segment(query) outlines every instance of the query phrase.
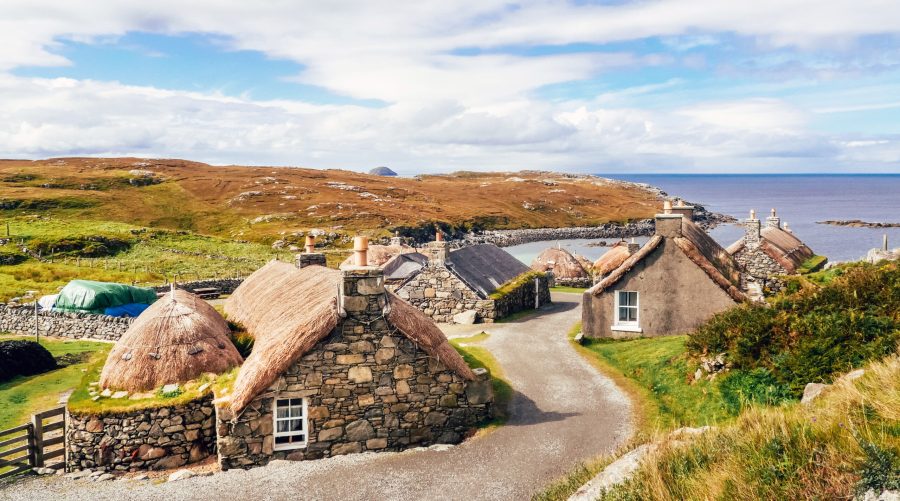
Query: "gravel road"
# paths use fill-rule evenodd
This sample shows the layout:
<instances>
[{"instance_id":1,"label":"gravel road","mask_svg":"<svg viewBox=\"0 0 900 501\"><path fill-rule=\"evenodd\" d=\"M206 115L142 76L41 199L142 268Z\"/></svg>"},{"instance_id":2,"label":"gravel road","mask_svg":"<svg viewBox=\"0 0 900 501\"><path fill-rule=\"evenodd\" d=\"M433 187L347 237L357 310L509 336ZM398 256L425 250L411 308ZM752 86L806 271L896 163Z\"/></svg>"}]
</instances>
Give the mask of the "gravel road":
<instances>
[{"instance_id":1,"label":"gravel road","mask_svg":"<svg viewBox=\"0 0 900 501\"><path fill-rule=\"evenodd\" d=\"M553 294L554 304L517 322L488 325L446 327L447 336L458 337L486 330L492 335L482 344L496 356L515 391L507 425L454 446L437 446L394 453L365 453L312 461L295 462L277 461L265 467L248 470L235 470L169 483L127 480L95 482L54 477L28 477L0 488L0 500L177 500L360 499L437 500L526 499L554 479L568 472L579 462L612 450L630 435L630 407L626 396L608 379L596 372L569 344L565 334L580 317L580 296L575 294Z\"/></svg>"}]
</instances>

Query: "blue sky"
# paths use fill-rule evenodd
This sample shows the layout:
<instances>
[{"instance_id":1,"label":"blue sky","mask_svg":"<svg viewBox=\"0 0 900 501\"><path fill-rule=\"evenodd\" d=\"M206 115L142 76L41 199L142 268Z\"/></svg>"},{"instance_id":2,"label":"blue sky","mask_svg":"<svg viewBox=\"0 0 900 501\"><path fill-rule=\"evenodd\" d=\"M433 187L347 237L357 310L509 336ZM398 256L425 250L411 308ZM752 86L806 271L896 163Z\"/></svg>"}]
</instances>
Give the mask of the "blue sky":
<instances>
[{"instance_id":1,"label":"blue sky","mask_svg":"<svg viewBox=\"0 0 900 501\"><path fill-rule=\"evenodd\" d=\"M218 2L183 5L165 0L150 7L103 0L82 9L43 0L0 5L0 97L6 105L0 113L0 156L28 158L69 155L179 157L215 163L244 163L358 169L387 164L404 173L461 169L668 172L900 172L900 8L893 1L809 2L804 0L762 1L744 5L698 0L631 2L420 2L402 9L392 2L343 3L326 8L318 3Z\"/></svg>"}]
</instances>

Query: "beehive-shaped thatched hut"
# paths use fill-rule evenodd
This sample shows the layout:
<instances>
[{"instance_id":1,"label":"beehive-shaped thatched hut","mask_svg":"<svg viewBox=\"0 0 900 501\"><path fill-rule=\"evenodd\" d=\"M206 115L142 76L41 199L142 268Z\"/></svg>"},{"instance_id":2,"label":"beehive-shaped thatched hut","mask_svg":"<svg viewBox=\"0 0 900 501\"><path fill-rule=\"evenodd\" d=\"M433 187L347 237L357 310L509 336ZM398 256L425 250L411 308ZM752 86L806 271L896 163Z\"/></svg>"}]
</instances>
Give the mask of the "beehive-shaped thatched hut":
<instances>
[{"instance_id":1,"label":"beehive-shaped thatched hut","mask_svg":"<svg viewBox=\"0 0 900 501\"><path fill-rule=\"evenodd\" d=\"M552 247L545 250L532 261L531 268L536 271L543 272L552 272L555 278L556 284L577 287L587 287L591 285L591 278L590 274L576 257L568 251L559 247Z\"/></svg>"},{"instance_id":2,"label":"beehive-shaped thatched hut","mask_svg":"<svg viewBox=\"0 0 900 501\"><path fill-rule=\"evenodd\" d=\"M214 308L205 301L190 293L182 290L173 290L157 301L141 314L112 349L101 373L100 382L101 387L133 391L147 391L168 384L185 382L196 378L204 373L222 373L242 363L242 358L229 338L230 331L225 321Z\"/></svg>"}]
</instances>

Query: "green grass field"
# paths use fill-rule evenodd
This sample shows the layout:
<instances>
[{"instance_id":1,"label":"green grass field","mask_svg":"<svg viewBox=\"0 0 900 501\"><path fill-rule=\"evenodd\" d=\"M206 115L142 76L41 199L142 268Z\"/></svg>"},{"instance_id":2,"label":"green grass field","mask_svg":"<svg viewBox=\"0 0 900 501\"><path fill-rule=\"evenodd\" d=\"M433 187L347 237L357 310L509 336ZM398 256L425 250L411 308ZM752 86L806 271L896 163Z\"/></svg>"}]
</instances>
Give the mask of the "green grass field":
<instances>
[{"instance_id":1,"label":"green grass field","mask_svg":"<svg viewBox=\"0 0 900 501\"><path fill-rule=\"evenodd\" d=\"M87 341L66 341L42 338L40 343L56 358L62 355L76 355L85 354L82 360L74 364L39 375L17 378L0 384L0 429L7 429L27 422L31 414L56 407L61 394L78 386L88 368L104 361L113 344ZM0 341L18 339L33 340L31 337L0 335Z\"/></svg>"},{"instance_id":2,"label":"green grass field","mask_svg":"<svg viewBox=\"0 0 900 501\"><path fill-rule=\"evenodd\" d=\"M486 426L495 426L503 424L508 417L508 407L514 391L508 381L504 378L501 366L489 351L483 347L476 345L487 339L489 334L483 332L475 336L453 339L449 342L460 354L469 366L473 368L487 368L491 373L494 396L494 419Z\"/></svg>"}]
</instances>

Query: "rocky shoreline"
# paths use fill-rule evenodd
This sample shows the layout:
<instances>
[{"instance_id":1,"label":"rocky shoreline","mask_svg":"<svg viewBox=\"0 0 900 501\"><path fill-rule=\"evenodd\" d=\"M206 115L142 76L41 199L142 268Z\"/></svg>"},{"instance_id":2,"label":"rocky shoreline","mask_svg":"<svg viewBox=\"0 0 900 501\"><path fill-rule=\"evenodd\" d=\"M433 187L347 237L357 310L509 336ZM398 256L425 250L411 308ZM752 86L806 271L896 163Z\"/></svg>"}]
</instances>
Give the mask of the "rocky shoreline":
<instances>
[{"instance_id":1,"label":"rocky shoreline","mask_svg":"<svg viewBox=\"0 0 900 501\"><path fill-rule=\"evenodd\" d=\"M598 226L586 227L539 228L507 230L488 230L475 234L469 234L455 243L459 246L487 243L495 244L500 247L506 247L539 241L574 239L617 239L646 236L652 236L655 231L655 219L643 219L625 224L613 223L608 223ZM720 224L727 224L736 222L735 218L722 214L707 211L702 205L687 203L695 208L693 221L706 230L713 228Z\"/></svg>"},{"instance_id":2,"label":"rocky shoreline","mask_svg":"<svg viewBox=\"0 0 900 501\"><path fill-rule=\"evenodd\" d=\"M870 222L855 219L853 220L834 220L818 221L817 224L822 224L836 226L863 228L895 228L900 227L900 223Z\"/></svg>"}]
</instances>

